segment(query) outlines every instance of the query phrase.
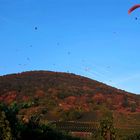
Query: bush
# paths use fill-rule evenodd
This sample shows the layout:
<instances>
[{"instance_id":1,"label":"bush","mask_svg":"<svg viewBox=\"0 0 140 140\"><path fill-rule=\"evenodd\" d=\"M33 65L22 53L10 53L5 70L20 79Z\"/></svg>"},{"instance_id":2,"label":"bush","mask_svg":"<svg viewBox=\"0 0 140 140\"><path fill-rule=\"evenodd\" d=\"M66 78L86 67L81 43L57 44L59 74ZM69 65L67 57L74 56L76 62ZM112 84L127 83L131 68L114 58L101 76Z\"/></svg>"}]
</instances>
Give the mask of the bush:
<instances>
[{"instance_id":1,"label":"bush","mask_svg":"<svg viewBox=\"0 0 140 140\"><path fill-rule=\"evenodd\" d=\"M63 120L67 121L80 119L82 116L82 112L78 110L72 109L69 110L64 112L62 112L61 116L62 120Z\"/></svg>"},{"instance_id":2,"label":"bush","mask_svg":"<svg viewBox=\"0 0 140 140\"><path fill-rule=\"evenodd\" d=\"M136 105L137 104L133 103L129 106L131 107L131 112L135 112L136 110Z\"/></svg>"},{"instance_id":3,"label":"bush","mask_svg":"<svg viewBox=\"0 0 140 140\"><path fill-rule=\"evenodd\" d=\"M128 107L129 106L128 97L126 96L125 95L122 103L123 108L124 107Z\"/></svg>"},{"instance_id":4,"label":"bush","mask_svg":"<svg viewBox=\"0 0 140 140\"><path fill-rule=\"evenodd\" d=\"M124 139L123 137L123 140L140 140L140 133L135 133L135 134L128 136L127 135Z\"/></svg>"}]
</instances>

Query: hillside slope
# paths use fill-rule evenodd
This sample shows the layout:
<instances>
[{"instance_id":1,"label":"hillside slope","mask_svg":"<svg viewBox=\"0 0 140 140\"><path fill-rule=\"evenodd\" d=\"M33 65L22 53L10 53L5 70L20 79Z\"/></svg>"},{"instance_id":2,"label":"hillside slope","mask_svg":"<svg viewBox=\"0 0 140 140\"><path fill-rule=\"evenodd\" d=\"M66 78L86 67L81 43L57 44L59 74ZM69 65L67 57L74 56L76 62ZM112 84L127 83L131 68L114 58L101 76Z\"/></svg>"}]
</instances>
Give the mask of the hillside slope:
<instances>
[{"instance_id":1,"label":"hillside slope","mask_svg":"<svg viewBox=\"0 0 140 140\"><path fill-rule=\"evenodd\" d=\"M0 100L9 103L13 101L13 100L22 101L28 98L38 98L38 96L43 96L43 98L48 96L54 98L55 101L59 103L60 103L62 99L62 102L67 101L70 105L71 101L76 103L76 99L84 103L92 102L92 100L98 104L102 104L103 103L112 105L112 109L114 106L114 109L119 109L119 107L124 107L124 108L128 107L127 105L123 105L124 102L128 102L126 104L136 103L137 107L137 111L139 111L139 103L140 97L139 95L131 94L122 90L109 86L91 79L73 74L55 72L43 71L33 71L29 72L23 72L23 73L0 76ZM128 108L127 109L129 112Z\"/></svg>"},{"instance_id":2,"label":"hillside slope","mask_svg":"<svg viewBox=\"0 0 140 140\"><path fill-rule=\"evenodd\" d=\"M12 74L3 76L0 76L0 101L10 105L16 102L23 107L20 111L19 115L23 115L29 117L34 114L41 114L43 120L69 120L90 121L98 121L103 117L107 116L111 114L114 116L115 122L117 127L124 128L136 128L140 129L140 95L136 95L107 85L91 79L73 74L67 73L54 72L46 71L30 71L16 74Z\"/></svg>"}]
</instances>

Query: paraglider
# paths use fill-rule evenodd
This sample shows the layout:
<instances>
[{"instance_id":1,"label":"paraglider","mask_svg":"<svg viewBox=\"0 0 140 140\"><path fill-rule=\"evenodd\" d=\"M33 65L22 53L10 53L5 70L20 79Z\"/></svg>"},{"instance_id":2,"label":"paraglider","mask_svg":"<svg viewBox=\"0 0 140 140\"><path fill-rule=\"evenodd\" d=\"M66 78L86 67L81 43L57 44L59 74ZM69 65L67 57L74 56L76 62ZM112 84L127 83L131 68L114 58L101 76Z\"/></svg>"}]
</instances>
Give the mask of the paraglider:
<instances>
[{"instance_id":1,"label":"paraglider","mask_svg":"<svg viewBox=\"0 0 140 140\"><path fill-rule=\"evenodd\" d=\"M132 12L136 9L140 7L140 4L137 4L133 6L128 10L128 14L132 14L130 13Z\"/></svg>"}]
</instances>

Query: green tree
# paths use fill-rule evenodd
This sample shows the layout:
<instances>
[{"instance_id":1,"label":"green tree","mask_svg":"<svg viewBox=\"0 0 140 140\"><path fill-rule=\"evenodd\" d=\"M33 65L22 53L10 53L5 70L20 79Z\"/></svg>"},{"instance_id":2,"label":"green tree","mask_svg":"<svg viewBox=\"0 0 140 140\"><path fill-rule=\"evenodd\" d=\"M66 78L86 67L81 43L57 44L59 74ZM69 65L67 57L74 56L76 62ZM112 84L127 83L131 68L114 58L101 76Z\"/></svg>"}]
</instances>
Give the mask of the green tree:
<instances>
[{"instance_id":1,"label":"green tree","mask_svg":"<svg viewBox=\"0 0 140 140\"><path fill-rule=\"evenodd\" d=\"M105 140L115 140L116 138L116 131L113 125L113 118L106 118L102 120L101 119L100 125L101 131L101 135L104 139Z\"/></svg>"},{"instance_id":2,"label":"green tree","mask_svg":"<svg viewBox=\"0 0 140 140\"><path fill-rule=\"evenodd\" d=\"M16 102L14 102L9 106L4 105L6 104L1 103L0 106L0 111L1 109L3 113L4 112L6 119L8 123L8 126L11 130L11 132L14 140L15 139L20 135L20 132L22 128L22 126L17 117L18 111L19 111L19 107Z\"/></svg>"},{"instance_id":3,"label":"green tree","mask_svg":"<svg viewBox=\"0 0 140 140\"><path fill-rule=\"evenodd\" d=\"M5 112L0 110L0 140L12 140L12 136L11 129L9 125L9 122L6 118Z\"/></svg>"}]
</instances>

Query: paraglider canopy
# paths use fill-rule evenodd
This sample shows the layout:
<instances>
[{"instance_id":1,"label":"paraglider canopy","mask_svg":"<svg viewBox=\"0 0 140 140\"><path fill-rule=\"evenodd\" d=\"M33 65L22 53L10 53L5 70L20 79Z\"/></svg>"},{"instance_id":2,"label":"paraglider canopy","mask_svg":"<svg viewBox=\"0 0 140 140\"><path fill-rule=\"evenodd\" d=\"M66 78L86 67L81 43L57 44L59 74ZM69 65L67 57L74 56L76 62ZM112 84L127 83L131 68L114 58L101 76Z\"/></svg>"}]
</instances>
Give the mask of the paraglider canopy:
<instances>
[{"instance_id":1,"label":"paraglider canopy","mask_svg":"<svg viewBox=\"0 0 140 140\"><path fill-rule=\"evenodd\" d=\"M140 4L137 4L133 6L128 10L128 14L129 14L136 9L140 7Z\"/></svg>"}]
</instances>

